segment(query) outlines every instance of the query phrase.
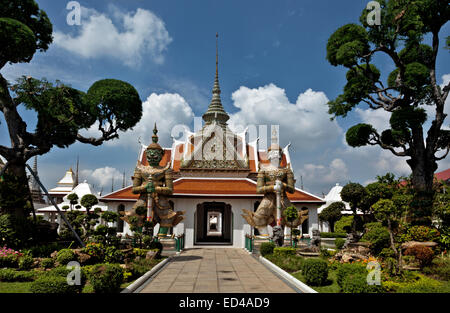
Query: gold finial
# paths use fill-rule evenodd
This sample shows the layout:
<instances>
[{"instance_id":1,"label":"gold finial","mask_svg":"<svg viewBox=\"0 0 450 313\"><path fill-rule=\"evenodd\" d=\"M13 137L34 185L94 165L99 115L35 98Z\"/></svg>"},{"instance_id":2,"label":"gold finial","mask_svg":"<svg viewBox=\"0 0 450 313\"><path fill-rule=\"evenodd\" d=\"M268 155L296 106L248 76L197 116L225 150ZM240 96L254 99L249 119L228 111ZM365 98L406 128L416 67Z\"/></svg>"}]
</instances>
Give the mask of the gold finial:
<instances>
[{"instance_id":1,"label":"gold finial","mask_svg":"<svg viewBox=\"0 0 450 313\"><path fill-rule=\"evenodd\" d=\"M158 142L158 138L157 134L158 132L156 124L156 121L154 127L153 132L152 141L153 143L157 143Z\"/></svg>"}]
</instances>

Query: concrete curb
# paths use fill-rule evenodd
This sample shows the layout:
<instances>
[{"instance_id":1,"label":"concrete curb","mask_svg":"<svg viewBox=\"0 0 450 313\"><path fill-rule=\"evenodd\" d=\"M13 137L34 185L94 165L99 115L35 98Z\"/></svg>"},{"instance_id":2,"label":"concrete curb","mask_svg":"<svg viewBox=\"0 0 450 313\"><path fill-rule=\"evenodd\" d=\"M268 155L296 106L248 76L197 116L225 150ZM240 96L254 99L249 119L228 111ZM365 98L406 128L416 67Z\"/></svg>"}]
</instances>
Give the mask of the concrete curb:
<instances>
[{"instance_id":1,"label":"concrete curb","mask_svg":"<svg viewBox=\"0 0 450 313\"><path fill-rule=\"evenodd\" d=\"M139 278L133 283L121 291L121 293L132 293L138 289L140 287L152 276L168 263L172 258L171 256L170 256L155 266L149 271Z\"/></svg>"},{"instance_id":2,"label":"concrete curb","mask_svg":"<svg viewBox=\"0 0 450 313\"><path fill-rule=\"evenodd\" d=\"M297 288L304 293L318 293L318 292L302 282L294 277L271 262L265 258L261 256L259 256L259 260L265 265L291 283Z\"/></svg>"}]
</instances>

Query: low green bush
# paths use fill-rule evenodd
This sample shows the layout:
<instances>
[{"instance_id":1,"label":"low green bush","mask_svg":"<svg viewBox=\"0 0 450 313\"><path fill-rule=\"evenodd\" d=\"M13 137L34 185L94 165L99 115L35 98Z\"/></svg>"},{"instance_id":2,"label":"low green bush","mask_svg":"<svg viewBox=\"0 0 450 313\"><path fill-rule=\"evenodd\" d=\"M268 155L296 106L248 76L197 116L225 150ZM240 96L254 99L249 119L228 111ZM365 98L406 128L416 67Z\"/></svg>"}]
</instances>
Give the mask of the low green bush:
<instances>
[{"instance_id":1,"label":"low green bush","mask_svg":"<svg viewBox=\"0 0 450 313\"><path fill-rule=\"evenodd\" d=\"M12 269L0 269L0 281L7 282L23 282L32 281L35 279L36 275L37 274L32 271L19 271Z\"/></svg>"},{"instance_id":2,"label":"low green bush","mask_svg":"<svg viewBox=\"0 0 450 313\"><path fill-rule=\"evenodd\" d=\"M305 279L307 284L315 286L321 286L325 284L327 280L328 274L328 264L325 260L321 259L316 259L312 258L310 259L305 259L302 266L302 274Z\"/></svg>"},{"instance_id":3,"label":"low green bush","mask_svg":"<svg viewBox=\"0 0 450 313\"><path fill-rule=\"evenodd\" d=\"M34 261L33 257L32 257L29 255L25 255L21 257L20 256L18 266L20 270L29 270L33 267Z\"/></svg>"},{"instance_id":4,"label":"low green bush","mask_svg":"<svg viewBox=\"0 0 450 313\"><path fill-rule=\"evenodd\" d=\"M295 256L296 254L296 249L292 247L275 247L273 251L273 254L277 256L285 256L283 257L290 256Z\"/></svg>"},{"instance_id":5,"label":"low green bush","mask_svg":"<svg viewBox=\"0 0 450 313\"><path fill-rule=\"evenodd\" d=\"M131 279L136 279L140 277L152 269L159 261L155 260L141 259L139 260L135 260L129 264L128 265L127 271L131 273L131 277L128 278Z\"/></svg>"},{"instance_id":6,"label":"low green bush","mask_svg":"<svg viewBox=\"0 0 450 313\"><path fill-rule=\"evenodd\" d=\"M115 293L120 290L120 286L123 282L124 278L124 271L119 265L115 264L97 264L90 270L89 277L90 284L92 285L95 293Z\"/></svg>"},{"instance_id":7,"label":"low green bush","mask_svg":"<svg viewBox=\"0 0 450 313\"><path fill-rule=\"evenodd\" d=\"M338 250L342 249L344 245L346 240L342 238L336 238L335 241L335 245Z\"/></svg>"},{"instance_id":8,"label":"low green bush","mask_svg":"<svg viewBox=\"0 0 450 313\"><path fill-rule=\"evenodd\" d=\"M345 276L342 282L342 292L347 293L378 293L383 292L383 287L380 285L369 285L367 282L367 273L361 273L357 272L355 273L350 273L349 275Z\"/></svg>"},{"instance_id":9,"label":"low green bush","mask_svg":"<svg viewBox=\"0 0 450 313\"><path fill-rule=\"evenodd\" d=\"M344 232L321 232L320 235L323 238L346 238L347 234Z\"/></svg>"},{"instance_id":10,"label":"low green bush","mask_svg":"<svg viewBox=\"0 0 450 313\"><path fill-rule=\"evenodd\" d=\"M401 283L396 292L401 293L446 293L450 292L448 284L446 286L441 282L424 276L419 274L420 279L414 282L402 284Z\"/></svg>"},{"instance_id":11,"label":"low green bush","mask_svg":"<svg viewBox=\"0 0 450 313\"><path fill-rule=\"evenodd\" d=\"M105 249L105 254L104 261L107 263L120 263L123 261L124 257L124 256L123 252L119 250L115 247L114 246L110 246Z\"/></svg>"},{"instance_id":12,"label":"low green bush","mask_svg":"<svg viewBox=\"0 0 450 313\"><path fill-rule=\"evenodd\" d=\"M77 259L77 257L74 252L70 249L63 249L58 252L56 257L56 261L62 265L65 265L72 261L76 261Z\"/></svg>"},{"instance_id":13,"label":"low green bush","mask_svg":"<svg viewBox=\"0 0 450 313\"><path fill-rule=\"evenodd\" d=\"M370 250L374 255L378 255L384 248L388 248L390 245L390 236L389 232L387 228L382 226L378 223L370 223L372 227L368 228L366 233L363 235L362 240L370 243ZM366 226L367 228L367 223Z\"/></svg>"},{"instance_id":14,"label":"low green bush","mask_svg":"<svg viewBox=\"0 0 450 313\"><path fill-rule=\"evenodd\" d=\"M427 266L422 269L423 273L429 275L433 276L441 280L446 281L450 281L450 258L437 258L433 260L431 265Z\"/></svg>"},{"instance_id":15,"label":"low green bush","mask_svg":"<svg viewBox=\"0 0 450 313\"><path fill-rule=\"evenodd\" d=\"M104 261L105 253L105 248L103 244L99 243L92 242L87 244L86 243L85 249L84 247L82 251L92 257L89 261L89 262L94 264L99 262L103 262Z\"/></svg>"},{"instance_id":16,"label":"low green bush","mask_svg":"<svg viewBox=\"0 0 450 313\"><path fill-rule=\"evenodd\" d=\"M440 232L436 229L432 227L415 225L409 228L406 234L403 235L402 238L403 241L420 241L418 242L434 241L438 242L440 238Z\"/></svg>"},{"instance_id":17,"label":"low green bush","mask_svg":"<svg viewBox=\"0 0 450 313\"><path fill-rule=\"evenodd\" d=\"M161 242L153 240L153 242L152 240L148 246L148 248L151 250L158 249L159 251L155 257L156 259L160 259L163 250L163 246Z\"/></svg>"},{"instance_id":18,"label":"low green bush","mask_svg":"<svg viewBox=\"0 0 450 313\"><path fill-rule=\"evenodd\" d=\"M265 242L261 244L260 249L260 254L264 257L268 255L273 254L275 246L276 245L272 242Z\"/></svg>"},{"instance_id":19,"label":"low green bush","mask_svg":"<svg viewBox=\"0 0 450 313\"><path fill-rule=\"evenodd\" d=\"M80 288L77 286L72 286L67 283L66 277L50 275L43 275L37 279L31 284L30 291L33 293L48 293L67 294L78 293Z\"/></svg>"},{"instance_id":20,"label":"low green bush","mask_svg":"<svg viewBox=\"0 0 450 313\"><path fill-rule=\"evenodd\" d=\"M55 263L55 261L51 258L45 258L41 260L40 265L40 266L45 269L49 269L53 267L54 267Z\"/></svg>"},{"instance_id":21,"label":"low green bush","mask_svg":"<svg viewBox=\"0 0 450 313\"><path fill-rule=\"evenodd\" d=\"M362 274L367 275L367 271L364 265L348 263L349 264L343 264L339 265L336 276L337 283L342 290L343 286L343 283L346 277L350 275L351 274Z\"/></svg>"},{"instance_id":22,"label":"low green bush","mask_svg":"<svg viewBox=\"0 0 450 313\"><path fill-rule=\"evenodd\" d=\"M19 259L18 256L14 255L8 255L4 256L0 256L0 268L17 268L19 263Z\"/></svg>"}]
</instances>

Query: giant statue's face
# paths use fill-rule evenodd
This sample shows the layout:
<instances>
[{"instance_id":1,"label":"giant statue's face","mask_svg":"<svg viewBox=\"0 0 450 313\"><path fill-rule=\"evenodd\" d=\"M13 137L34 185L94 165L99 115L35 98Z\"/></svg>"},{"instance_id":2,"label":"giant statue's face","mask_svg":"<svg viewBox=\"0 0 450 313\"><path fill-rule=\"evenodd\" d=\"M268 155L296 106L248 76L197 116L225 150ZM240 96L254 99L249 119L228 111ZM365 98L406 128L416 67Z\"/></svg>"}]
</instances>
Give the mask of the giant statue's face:
<instances>
[{"instance_id":1,"label":"giant statue's face","mask_svg":"<svg viewBox=\"0 0 450 313\"><path fill-rule=\"evenodd\" d=\"M272 165L277 167L280 166L281 160L282 160L282 156L279 150L270 150L268 154L268 158Z\"/></svg>"},{"instance_id":2,"label":"giant statue's face","mask_svg":"<svg viewBox=\"0 0 450 313\"><path fill-rule=\"evenodd\" d=\"M164 152L158 149L149 149L145 151L147 152L146 153L147 160L150 166L158 166L161 160Z\"/></svg>"}]
</instances>

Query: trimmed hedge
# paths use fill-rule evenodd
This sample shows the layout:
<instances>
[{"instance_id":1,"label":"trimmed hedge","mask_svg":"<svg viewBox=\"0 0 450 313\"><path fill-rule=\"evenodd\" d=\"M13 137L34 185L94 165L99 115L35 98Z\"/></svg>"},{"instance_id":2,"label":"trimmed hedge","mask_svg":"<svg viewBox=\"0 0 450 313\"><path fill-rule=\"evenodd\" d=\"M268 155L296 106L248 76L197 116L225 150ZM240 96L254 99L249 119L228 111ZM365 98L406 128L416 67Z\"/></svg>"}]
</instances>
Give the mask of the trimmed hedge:
<instances>
[{"instance_id":1,"label":"trimmed hedge","mask_svg":"<svg viewBox=\"0 0 450 313\"><path fill-rule=\"evenodd\" d=\"M89 273L89 277L90 283L93 287L95 293L116 293L120 290L120 286L124 279L124 271L119 265L115 264L98 264L93 266Z\"/></svg>"},{"instance_id":2,"label":"trimmed hedge","mask_svg":"<svg viewBox=\"0 0 450 313\"><path fill-rule=\"evenodd\" d=\"M320 235L323 238L346 238L347 234L346 233L338 232L321 232Z\"/></svg>"},{"instance_id":3,"label":"trimmed hedge","mask_svg":"<svg viewBox=\"0 0 450 313\"><path fill-rule=\"evenodd\" d=\"M23 282L32 281L36 278L36 273L28 271L19 271L12 269L0 269L0 281L5 282Z\"/></svg>"},{"instance_id":4,"label":"trimmed hedge","mask_svg":"<svg viewBox=\"0 0 450 313\"><path fill-rule=\"evenodd\" d=\"M305 283L315 286L320 286L325 284L327 280L328 276L328 264L325 260L321 259L304 259L302 267L302 274L307 282Z\"/></svg>"},{"instance_id":5,"label":"trimmed hedge","mask_svg":"<svg viewBox=\"0 0 450 313\"><path fill-rule=\"evenodd\" d=\"M68 275L73 271L70 269L68 269L64 266L60 266L41 276L32 283L30 289L32 293L50 293L67 294L80 293L82 290L86 282L86 275L83 269L80 267L80 285L68 285Z\"/></svg>"},{"instance_id":6,"label":"trimmed hedge","mask_svg":"<svg viewBox=\"0 0 450 313\"><path fill-rule=\"evenodd\" d=\"M45 258L41 260L40 265L40 266L45 269L49 269L53 267L54 267L55 263L55 261L51 258Z\"/></svg>"},{"instance_id":7,"label":"trimmed hedge","mask_svg":"<svg viewBox=\"0 0 450 313\"><path fill-rule=\"evenodd\" d=\"M265 242L261 244L260 249L260 253L264 258L267 255L273 254L275 246L276 245L272 242Z\"/></svg>"},{"instance_id":8,"label":"trimmed hedge","mask_svg":"<svg viewBox=\"0 0 450 313\"><path fill-rule=\"evenodd\" d=\"M273 251L273 254L276 256L285 256L283 257L291 256L295 256L296 254L296 249L291 247L275 247Z\"/></svg>"}]
</instances>

